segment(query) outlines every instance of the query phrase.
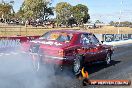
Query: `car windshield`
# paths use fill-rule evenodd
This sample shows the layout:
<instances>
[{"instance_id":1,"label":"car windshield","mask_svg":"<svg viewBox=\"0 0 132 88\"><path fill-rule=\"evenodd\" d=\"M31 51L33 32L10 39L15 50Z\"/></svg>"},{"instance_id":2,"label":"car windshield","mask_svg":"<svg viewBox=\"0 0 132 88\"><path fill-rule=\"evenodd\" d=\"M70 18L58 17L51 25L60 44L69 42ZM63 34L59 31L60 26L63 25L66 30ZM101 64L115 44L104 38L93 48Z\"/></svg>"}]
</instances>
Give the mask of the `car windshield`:
<instances>
[{"instance_id":1,"label":"car windshield","mask_svg":"<svg viewBox=\"0 0 132 88\"><path fill-rule=\"evenodd\" d=\"M71 40L73 36L73 34L72 33L58 32L48 32L46 33L40 37L40 39L53 40L55 40L59 42L67 42L71 41Z\"/></svg>"}]
</instances>

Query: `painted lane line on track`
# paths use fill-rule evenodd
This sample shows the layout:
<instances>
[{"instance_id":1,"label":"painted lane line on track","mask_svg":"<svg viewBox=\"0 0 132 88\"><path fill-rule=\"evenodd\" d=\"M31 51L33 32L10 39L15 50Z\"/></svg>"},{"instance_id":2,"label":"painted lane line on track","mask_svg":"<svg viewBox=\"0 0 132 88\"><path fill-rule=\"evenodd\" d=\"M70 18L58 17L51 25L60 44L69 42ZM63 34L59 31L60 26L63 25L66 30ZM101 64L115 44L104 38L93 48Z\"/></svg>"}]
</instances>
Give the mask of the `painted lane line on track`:
<instances>
[{"instance_id":1,"label":"painted lane line on track","mask_svg":"<svg viewBox=\"0 0 132 88\"><path fill-rule=\"evenodd\" d=\"M12 52L10 53L16 55L20 53Z\"/></svg>"},{"instance_id":2,"label":"painted lane line on track","mask_svg":"<svg viewBox=\"0 0 132 88\"><path fill-rule=\"evenodd\" d=\"M8 56L12 54L7 53L4 55Z\"/></svg>"},{"instance_id":3,"label":"painted lane line on track","mask_svg":"<svg viewBox=\"0 0 132 88\"><path fill-rule=\"evenodd\" d=\"M28 53L24 51L23 51L20 53Z\"/></svg>"},{"instance_id":4,"label":"painted lane line on track","mask_svg":"<svg viewBox=\"0 0 132 88\"><path fill-rule=\"evenodd\" d=\"M2 55L5 53L0 53Z\"/></svg>"},{"instance_id":5,"label":"painted lane line on track","mask_svg":"<svg viewBox=\"0 0 132 88\"><path fill-rule=\"evenodd\" d=\"M17 52L19 53L15 52L10 52L8 53L0 53L0 56L4 56L15 55L22 54L26 54L26 52Z\"/></svg>"}]
</instances>

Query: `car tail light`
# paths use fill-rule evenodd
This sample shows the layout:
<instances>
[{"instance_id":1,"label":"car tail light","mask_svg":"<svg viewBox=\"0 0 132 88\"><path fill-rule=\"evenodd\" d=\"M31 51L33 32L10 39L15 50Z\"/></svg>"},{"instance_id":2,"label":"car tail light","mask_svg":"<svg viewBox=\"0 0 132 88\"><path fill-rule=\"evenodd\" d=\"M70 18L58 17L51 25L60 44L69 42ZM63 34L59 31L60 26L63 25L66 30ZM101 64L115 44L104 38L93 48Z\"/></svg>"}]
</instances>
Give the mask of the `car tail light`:
<instances>
[{"instance_id":1,"label":"car tail light","mask_svg":"<svg viewBox=\"0 0 132 88\"><path fill-rule=\"evenodd\" d=\"M63 50L59 50L58 52L59 56L64 56L64 51Z\"/></svg>"}]
</instances>

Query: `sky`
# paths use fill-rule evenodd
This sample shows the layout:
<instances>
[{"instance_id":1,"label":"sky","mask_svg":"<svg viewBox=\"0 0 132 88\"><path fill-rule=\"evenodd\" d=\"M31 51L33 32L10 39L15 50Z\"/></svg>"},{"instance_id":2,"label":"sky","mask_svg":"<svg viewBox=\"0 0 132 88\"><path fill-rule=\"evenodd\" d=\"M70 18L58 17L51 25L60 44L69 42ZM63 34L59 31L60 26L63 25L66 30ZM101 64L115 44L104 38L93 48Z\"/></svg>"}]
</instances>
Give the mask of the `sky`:
<instances>
[{"instance_id":1,"label":"sky","mask_svg":"<svg viewBox=\"0 0 132 88\"><path fill-rule=\"evenodd\" d=\"M52 0L52 6L56 6L57 3L62 2L67 2L74 6L75 5L79 4L83 4L87 6L89 8L89 12L91 19L91 21L99 20L105 22L109 22L113 20L114 21L119 21L120 18L120 21L132 21L132 0ZM21 5L24 0L13 0L15 1L14 6L15 11L17 11ZM11 0L3 0L8 2Z\"/></svg>"}]
</instances>

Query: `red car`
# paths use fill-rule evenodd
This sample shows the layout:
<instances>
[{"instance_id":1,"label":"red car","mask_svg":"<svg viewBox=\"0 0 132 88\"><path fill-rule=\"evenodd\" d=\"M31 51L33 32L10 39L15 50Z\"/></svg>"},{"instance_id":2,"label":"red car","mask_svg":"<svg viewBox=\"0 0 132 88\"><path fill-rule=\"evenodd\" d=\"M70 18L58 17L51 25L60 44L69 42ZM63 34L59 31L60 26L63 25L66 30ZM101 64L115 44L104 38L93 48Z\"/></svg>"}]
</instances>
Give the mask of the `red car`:
<instances>
[{"instance_id":1,"label":"red car","mask_svg":"<svg viewBox=\"0 0 132 88\"><path fill-rule=\"evenodd\" d=\"M74 74L76 75L80 73L80 71L85 64L97 62L105 62L106 64L110 64L111 60L111 57L113 53L113 47L109 45L106 45L102 43L98 40L94 34L80 31L70 30L55 30L47 32L38 39L28 42L23 44L25 50L30 52L33 57L33 60L37 62L37 66L36 64L37 70L39 70L39 63L45 63L57 65L62 67L65 66L72 66Z\"/></svg>"}]
</instances>

